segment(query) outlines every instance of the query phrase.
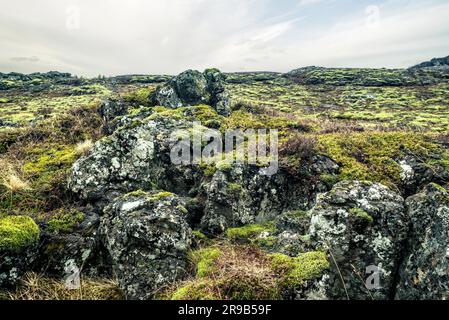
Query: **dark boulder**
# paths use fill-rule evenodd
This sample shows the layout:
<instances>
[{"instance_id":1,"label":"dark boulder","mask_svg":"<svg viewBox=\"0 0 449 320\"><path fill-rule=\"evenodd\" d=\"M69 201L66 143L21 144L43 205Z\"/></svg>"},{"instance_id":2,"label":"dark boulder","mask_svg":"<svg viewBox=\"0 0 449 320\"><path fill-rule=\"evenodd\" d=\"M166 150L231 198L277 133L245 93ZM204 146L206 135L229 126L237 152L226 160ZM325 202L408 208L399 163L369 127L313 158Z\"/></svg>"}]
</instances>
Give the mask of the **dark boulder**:
<instances>
[{"instance_id":1,"label":"dark boulder","mask_svg":"<svg viewBox=\"0 0 449 320\"><path fill-rule=\"evenodd\" d=\"M114 271L117 276L120 287L127 299L133 299L144 300L152 298L158 290L184 276L187 266L187 253L190 248L192 237L192 232L186 221L187 210L181 200L172 194L166 192L156 193L146 193L139 191L117 198L112 204L105 208L105 215L102 219L100 231L104 244L111 258Z\"/></svg>"},{"instance_id":2,"label":"dark boulder","mask_svg":"<svg viewBox=\"0 0 449 320\"><path fill-rule=\"evenodd\" d=\"M184 106L191 106L204 104L209 105L216 109L220 115L230 115L230 100L225 88L225 77L221 72L215 69L208 69L203 73L193 70L189 70L182 73L175 77L166 84L158 88L152 97L153 104L175 109Z\"/></svg>"},{"instance_id":3,"label":"dark boulder","mask_svg":"<svg viewBox=\"0 0 449 320\"><path fill-rule=\"evenodd\" d=\"M406 299L411 300L445 300L449 299L449 192L441 186L434 184L430 184L421 192L407 199L406 204L408 212L411 222L411 226L407 242L405 258L400 270L400 279L397 291L396 298L402 300Z\"/></svg>"}]
</instances>

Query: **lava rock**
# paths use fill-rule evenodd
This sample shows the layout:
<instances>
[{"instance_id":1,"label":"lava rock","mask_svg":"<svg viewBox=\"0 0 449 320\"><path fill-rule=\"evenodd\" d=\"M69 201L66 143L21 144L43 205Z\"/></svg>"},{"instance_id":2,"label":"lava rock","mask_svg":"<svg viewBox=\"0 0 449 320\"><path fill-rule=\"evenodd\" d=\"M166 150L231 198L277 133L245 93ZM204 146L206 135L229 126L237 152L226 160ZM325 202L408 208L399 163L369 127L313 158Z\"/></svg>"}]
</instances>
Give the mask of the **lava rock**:
<instances>
[{"instance_id":1,"label":"lava rock","mask_svg":"<svg viewBox=\"0 0 449 320\"><path fill-rule=\"evenodd\" d=\"M153 104L163 106L174 109L186 106L191 106L203 104L209 105L215 108L220 115L230 115L230 99L228 94L225 89L225 77L218 69L208 69L203 73L193 70L188 70L180 74L164 85L158 88L152 97Z\"/></svg>"},{"instance_id":2,"label":"lava rock","mask_svg":"<svg viewBox=\"0 0 449 320\"><path fill-rule=\"evenodd\" d=\"M402 300L445 300L449 299L449 192L441 186L434 184L428 184L421 193L409 197L406 201L406 205L411 222L411 227L407 242L405 258L400 270L400 280L397 291L396 298Z\"/></svg>"},{"instance_id":3,"label":"lava rock","mask_svg":"<svg viewBox=\"0 0 449 320\"><path fill-rule=\"evenodd\" d=\"M112 204L105 208L105 215L102 219L100 230L104 244L112 260L114 271L118 277L119 285L127 299L133 299L144 300L152 298L157 291L165 285L169 284L183 276L187 266L187 253L190 247L192 239L192 232L186 221L186 210L182 201L174 195L165 192L159 193L151 193L135 192L116 199Z\"/></svg>"},{"instance_id":4,"label":"lava rock","mask_svg":"<svg viewBox=\"0 0 449 320\"><path fill-rule=\"evenodd\" d=\"M309 232L312 242L316 247L328 250L334 262L329 277L324 285L327 298L334 299L378 299L383 300L390 299L394 294L395 278L408 229L408 219L405 211L403 198L383 185L367 182L346 181L336 184L331 191L318 197L316 205L311 213L312 217ZM378 275L379 283L375 283L375 279L367 279L374 273ZM367 274L371 267L377 272ZM367 280L374 280L368 283L374 287L367 287Z\"/></svg>"}]
</instances>

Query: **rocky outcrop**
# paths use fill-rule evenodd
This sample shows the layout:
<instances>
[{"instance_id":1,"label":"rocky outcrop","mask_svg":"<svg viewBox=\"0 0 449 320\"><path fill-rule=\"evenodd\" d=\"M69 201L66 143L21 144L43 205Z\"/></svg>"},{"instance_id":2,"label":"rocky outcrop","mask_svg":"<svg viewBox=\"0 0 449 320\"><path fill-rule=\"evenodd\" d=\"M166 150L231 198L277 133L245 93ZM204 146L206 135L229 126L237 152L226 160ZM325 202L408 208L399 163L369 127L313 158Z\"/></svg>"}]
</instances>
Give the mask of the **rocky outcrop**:
<instances>
[{"instance_id":1,"label":"rocky outcrop","mask_svg":"<svg viewBox=\"0 0 449 320\"><path fill-rule=\"evenodd\" d=\"M271 176L261 174L260 169L256 166L237 164L230 165L219 169L205 188L205 214L202 220L202 228L208 232L220 233L231 227L241 226L246 224L257 223L272 220L285 211L292 209L308 210L312 206L317 193L328 191L327 187L319 179L315 180L311 177L317 176L321 173L334 174L338 169L338 165L326 157L316 157L309 163L304 163L301 174L295 177L282 170Z\"/></svg>"},{"instance_id":2,"label":"rocky outcrop","mask_svg":"<svg viewBox=\"0 0 449 320\"><path fill-rule=\"evenodd\" d=\"M157 89L152 98L153 104L175 109L180 107L204 104L212 106L220 115L230 115L230 99L228 94L225 89L225 77L218 69L209 69L202 73L198 71L190 70L186 71L175 77L166 84Z\"/></svg>"},{"instance_id":3,"label":"rocky outcrop","mask_svg":"<svg viewBox=\"0 0 449 320\"><path fill-rule=\"evenodd\" d=\"M449 192L445 189L435 184L429 184L422 192L407 199L406 204L411 223L410 231L407 242L405 258L400 273L400 281L398 287L396 298L401 300L406 299L421 299L434 300L449 299Z\"/></svg>"},{"instance_id":4,"label":"rocky outcrop","mask_svg":"<svg viewBox=\"0 0 449 320\"><path fill-rule=\"evenodd\" d=\"M155 193L134 192L118 198L104 210L105 215L102 219L100 230L105 246L112 260L113 268L118 279L120 288L128 299L149 299L162 287L178 279L184 275L187 264L187 252L190 247L192 236L191 230L186 221L187 211L182 200L167 192Z\"/></svg>"},{"instance_id":5,"label":"rocky outcrop","mask_svg":"<svg viewBox=\"0 0 449 320\"><path fill-rule=\"evenodd\" d=\"M191 191L195 191L201 180L201 172L190 166L177 166L172 164L170 157L170 149L177 140L172 140L172 134L178 130L183 129L187 130L192 129L193 124L186 121L167 118L160 118L153 120L145 120L135 119L132 123L117 130L113 135L103 139L97 143L89 156L81 159L74 165L69 179L68 186L70 190L77 194L83 199L94 201L101 200L105 202L113 200L116 196L139 189L147 190L162 189L182 195L187 195Z\"/></svg>"},{"instance_id":6,"label":"rocky outcrop","mask_svg":"<svg viewBox=\"0 0 449 320\"><path fill-rule=\"evenodd\" d=\"M104 124L103 131L107 134L113 134L114 129L111 123L117 117L125 115L128 111L128 106L124 102L124 101L118 98L112 98L106 100L102 102L99 108L99 113L103 120Z\"/></svg>"},{"instance_id":7,"label":"rocky outcrop","mask_svg":"<svg viewBox=\"0 0 449 320\"><path fill-rule=\"evenodd\" d=\"M394 292L395 276L400 258L403 243L406 238L408 229L408 219L405 213L403 198L382 185L366 182L352 182L346 181L338 184L329 192L319 196L315 207L312 211L311 225L309 231L312 243L318 248L323 248L328 251L332 258L332 269L324 285L327 298L336 299L378 299L385 300L391 298ZM379 278L380 282L376 284L373 277L373 284L378 288L368 287L366 280L371 273Z\"/></svg>"},{"instance_id":8,"label":"rocky outcrop","mask_svg":"<svg viewBox=\"0 0 449 320\"><path fill-rule=\"evenodd\" d=\"M419 64L409 69L413 69L430 68L436 68L449 69L449 56L441 58L434 58L429 61L426 61Z\"/></svg>"},{"instance_id":9,"label":"rocky outcrop","mask_svg":"<svg viewBox=\"0 0 449 320\"><path fill-rule=\"evenodd\" d=\"M90 208L83 216L83 221L72 230L64 232L57 232L46 229L43 229L42 242L39 248L39 254L34 267L37 271L42 272L60 277L67 277L67 266L73 266L85 275L96 277L105 273L110 273L110 268L107 264L102 262L103 256L100 249L100 244L98 234L99 221L100 217Z\"/></svg>"},{"instance_id":10,"label":"rocky outcrop","mask_svg":"<svg viewBox=\"0 0 449 320\"><path fill-rule=\"evenodd\" d=\"M402 184L401 188L406 196L412 195L416 193L428 184L432 182L441 183L445 181L449 181L449 171L445 170L441 165L436 165L430 166L426 163L418 159L414 156L406 156L398 160L398 162L401 168L401 173L400 175Z\"/></svg>"}]
</instances>

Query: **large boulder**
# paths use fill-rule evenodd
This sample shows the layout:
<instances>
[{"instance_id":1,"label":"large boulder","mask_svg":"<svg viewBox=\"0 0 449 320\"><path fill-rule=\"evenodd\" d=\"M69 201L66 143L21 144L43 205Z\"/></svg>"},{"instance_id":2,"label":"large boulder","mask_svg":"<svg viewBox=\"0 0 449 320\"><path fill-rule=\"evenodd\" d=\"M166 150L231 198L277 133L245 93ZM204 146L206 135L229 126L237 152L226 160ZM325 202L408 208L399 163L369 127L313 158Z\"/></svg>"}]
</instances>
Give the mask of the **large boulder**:
<instances>
[{"instance_id":1,"label":"large boulder","mask_svg":"<svg viewBox=\"0 0 449 320\"><path fill-rule=\"evenodd\" d=\"M203 73L193 70L188 70L175 77L166 84L157 89L152 98L154 104L174 109L185 106L191 106L205 104L209 105L215 108L220 115L230 115L230 100L225 88L225 77L218 69L208 69Z\"/></svg>"},{"instance_id":2,"label":"large boulder","mask_svg":"<svg viewBox=\"0 0 449 320\"><path fill-rule=\"evenodd\" d=\"M405 299L420 300L445 300L449 299L449 193L446 189L435 184L429 184L422 192L411 197L406 200L406 204L411 223L411 227L407 243L405 258L400 273L400 281L398 286L396 298L401 300Z\"/></svg>"},{"instance_id":3,"label":"large boulder","mask_svg":"<svg viewBox=\"0 0 449 320\"><path fill-rule=\"evenodd\" d=\"M211 182L205 186L205 214L202 220L202 228L206 231L213 233L221 233L230 227L234 227L271 220L283 212L293 209L308 210L314 203L314 199L318 193L328 191L327 186L316 177L322 174L335 174L339 168L337 164L328 158L321 156L315 156L310 163L303 163L301 171L296 177L281 169L275 175L264 175L258 166L237 163L219 166L219 170L213 176Z\"/></svg>"},{"instance_id":4,"label":"large boulder","mask_svg":"<svg viewBox=\"0 0 449 320\"><path fill-rule=\"evenodd\" d=\"M120 288L128 299L137 299L142 300L152 298L155 293L164 286L171 283L184 275L187 265L187 253L191 245L192 233L186 221L187 211L182 200L167 192L155 193L148 193L137 191L118 198L110 205L105 208L100 228L100 232L107 250L111 257L114 270L118 278Z\"/></svg>"},{"instance_id":5,"label":"large boulder","mask_svg":"<svg viewBox=\"0 0 449 320\"><path fill-rule=\"evenodd\" d=\"M194 191L201 180L201 172L190 166L177 166L172 163L170 156L170 151L173 145L179 141L171 135L178 130L189 130L193 128L193 124L187 121L161 117L153 120L135 119L130 123L115 131L114 134L97 142L89 156L79 159L74 165L68 183L69 189L83 199L93 201L109 202L119 195L139 189L147 190L162 189L183 195L188 195L190 191Z\"/></svg>"},{"instance_id":6,"label":"large boulder","mask_svg":"<svg viewBox=\"0 0 449 320\"><path fill-rule=\"evenodd\" d=\"M406 238L408 229L408 220L405 211L403 198L383 185L367 182L345 181L338 184L329 192L319 196L316 205L311 213L312 217L309 231L312 243L318 248L328 250L332 260L332 269L324 286L327 299L389 299L394 295L395 277L403 248L403 243Z\"/></svg>"},{"instance_id":7,"label":"large boulder","mask_svg":"<svg viewBox=\"0 0 449 320\"><path fill-rule=\"evenodd\" d=\"M47 221L46 226L42 231L42 242L39 248L39 254L35 264L35 269L40 272L44 272L59 277L67 276L67 266L73 266L79 270L85 275L96 277L106 274L110 274L110 269L107 262L102 263L103 257L101 253L98 233L99 221L100 219L98 214L94 212L93 208L83 208L83 212L75 210L57 212Z\"/></svg>"}]
</instances>

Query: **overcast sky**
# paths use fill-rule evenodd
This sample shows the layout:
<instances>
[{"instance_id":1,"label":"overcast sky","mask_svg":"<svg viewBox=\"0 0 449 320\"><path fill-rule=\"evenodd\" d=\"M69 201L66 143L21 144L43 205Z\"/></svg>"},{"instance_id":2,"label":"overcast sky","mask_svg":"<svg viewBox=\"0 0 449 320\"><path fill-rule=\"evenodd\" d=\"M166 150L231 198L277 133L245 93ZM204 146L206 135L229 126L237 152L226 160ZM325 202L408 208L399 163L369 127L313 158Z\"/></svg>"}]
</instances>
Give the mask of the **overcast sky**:
<instances>
[{"instance_id":1,"label":"overcast sky","mask_svg":"<svg viewBox=\"0 0 449 320\"><path fill-rule=\"evenodd\" d=\"M30 72L56 70L87 76L140 73L175 74L189 68L201 69L214 66L226 71L268 70L285 72L298 67L313 65L333 67L407 67L431 58L449 55L449 0L183 0L0 0L0 72Z\"/></svg>"}]
</instances>

